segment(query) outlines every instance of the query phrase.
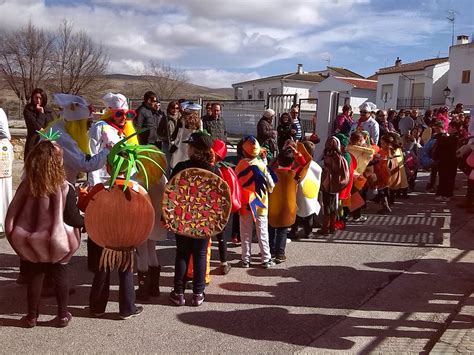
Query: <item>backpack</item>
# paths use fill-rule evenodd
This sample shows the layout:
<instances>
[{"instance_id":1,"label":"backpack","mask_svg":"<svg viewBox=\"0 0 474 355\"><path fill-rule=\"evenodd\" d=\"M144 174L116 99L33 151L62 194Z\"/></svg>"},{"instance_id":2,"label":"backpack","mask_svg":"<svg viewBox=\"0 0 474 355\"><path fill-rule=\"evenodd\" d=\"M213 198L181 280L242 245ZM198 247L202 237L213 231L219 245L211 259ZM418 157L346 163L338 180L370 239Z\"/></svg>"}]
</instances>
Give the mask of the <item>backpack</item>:
<instances>
[{"instance_id":1,"label":"backpack","mask_svg":"<svg viewBox=\"0 0 474 355\"><path fill-rule=\"evenodd\" d=\"M350 177L349 170L349 166L347 161L342 154L335 153L330 155L325 156L324 161L324 167L322 173L322 186L325 191L331 193L338 193L344 188L348 185Z\"/></svg>"},{"instance_id":2,"label":"backpack","mask_svg":"<svg viewBox=\"0 0 474 355\"><path fill-rule=\"evenodd\" d=\"M433 167L434 163L435 163L433 158L432 157L432 153L434 146L436 142L436 138L430 138L422 148L420 154L420 158L419 160L422 167L426 169L429 168Z\"/></svg>"}]
</instances>

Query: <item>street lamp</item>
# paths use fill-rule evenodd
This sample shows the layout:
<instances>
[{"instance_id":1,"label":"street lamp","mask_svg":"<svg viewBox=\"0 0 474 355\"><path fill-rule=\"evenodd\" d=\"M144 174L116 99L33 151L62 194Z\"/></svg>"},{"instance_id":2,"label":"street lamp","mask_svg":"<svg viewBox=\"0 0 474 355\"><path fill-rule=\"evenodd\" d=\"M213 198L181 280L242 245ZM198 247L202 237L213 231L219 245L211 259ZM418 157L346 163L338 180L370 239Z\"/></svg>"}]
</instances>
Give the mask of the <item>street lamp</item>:
<instances>
[{"instance_id":1,"label":"street lamp","mask_svg":"<svg viewBox=\"0 0 474 355\"><path fill-rule=\"evenodd\" d=\"M454 100L454 96L450 96L451 94L451 88L450 90L448 86L443 90L444 96L445 98L449 100L450 104L450 107L452 107Z\"/></svg>"}]
</instances>

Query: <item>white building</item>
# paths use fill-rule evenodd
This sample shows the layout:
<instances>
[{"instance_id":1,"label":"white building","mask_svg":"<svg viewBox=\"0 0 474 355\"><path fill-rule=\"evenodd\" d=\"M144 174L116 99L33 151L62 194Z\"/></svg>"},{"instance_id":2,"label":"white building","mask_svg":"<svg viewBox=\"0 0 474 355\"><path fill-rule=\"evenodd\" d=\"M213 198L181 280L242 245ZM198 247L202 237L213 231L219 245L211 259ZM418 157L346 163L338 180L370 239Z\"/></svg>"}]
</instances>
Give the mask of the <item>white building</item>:
<instances>
[{"instance_id":1,"label":"white building","mask_svg":"<svg viewBox=\"0 0 474 355\"><path fill-rule=\"evenodd\" d=\"M302 64L298 64L296 72L267 77L238 83L232 84L234 91L234 98L238 100L265 100L268 95L297 94L299 98L308 98L310 89L317 83L321 82L330 76L364 78L364 77L345 68L333 67L327 67L326 70L309 72L304 72Z\"/></svg>"},{"instance_id":2,"label":"white building","mask_svg":"<svg viewBox=\"0 0 474 355\"><path fill-rule=\"evenodd\" d=\"M414 108L421 109L426 109L432 106L439 106L445 104L444 90L448 83L448 75L450 64L447 57L441 58L434 58L403 64L398 57L394 66L382 68L376 73L378 82L377 85L376 102L377 108L408 109Z\"/></svg>"},{"instance_id":3,"label":"white building","mask_svg":"<svg viewBox=\"0 0 474 355\"><path fill-rule=\"evenodd\" d=\"M339 101L340 105L349 104L356 110L362 103L367 101L371 102L375 102L376 98L377 81L362 78L352 77L330 76L318 84L313 86L310 90L310 98L317 97L318 92L326 91L339 92Z\"/></svg>"},{"instance_id":4,"label":"white building","mask_svg":"<svg viewBox=\"0 0 474 355\"><path fill-rule=\"evenodd\" d=\"M447 100L447 104L451 106L459 102L463 104L465 108L471 108L471 113L474 108L474 42L469 42L469 36L462 35L457 37L457 44L450 47L449 56L450 67L449 74L448 83L447 85L450 90Z\"/></svg>"}]
</instances>

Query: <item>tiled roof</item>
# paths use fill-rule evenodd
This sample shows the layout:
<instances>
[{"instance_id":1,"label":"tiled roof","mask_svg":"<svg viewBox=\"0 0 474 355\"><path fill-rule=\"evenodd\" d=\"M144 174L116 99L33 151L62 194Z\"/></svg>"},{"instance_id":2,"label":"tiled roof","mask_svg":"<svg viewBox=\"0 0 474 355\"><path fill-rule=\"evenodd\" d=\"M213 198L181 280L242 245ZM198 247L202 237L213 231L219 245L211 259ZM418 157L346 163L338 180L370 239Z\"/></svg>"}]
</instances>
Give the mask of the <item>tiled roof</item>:
<instances>
[{"instance_id":1,"label":"tiled roof","mask_svg":"<svg viewBox=\"0 0 474 355\"><path fill-rule=\"evenodd\" d=\"M301 81L316 82L320 82L327 78L326 77L326 76L320 74L312 73L304 73L302 74L295 73L284 76L282 79L285 80L294 80Z\"/></svg>"},{"instance_id":2,"label":"tiled roof","mask_svg":"<svg viewBox=\"0 0 474 355\"><path fill-rule=\"evenodd\" d=\"M440 58L433 58L414 62L403 64L398 65L400 66L394 66L382 68L378 69L380 70L375 74L379 75L397 73L415 71L423 70L428 67L444 62L448 62L449 58L447 57Z\"/></svg>"},{"instance_id":3,"label":"tiled roof","mask_svg":"<svg viewBox=\"0 0 474 355\"><path fill-rule=\"evenodd\" d=\"M365 77L348 69L340 67L336 67L328 66L327 68L332 70L340 74L340 76L346 77L359 78L364 79Z\"/></svg>"},{"instance_id":4,"label":"tiled roof","mask_svg":"<svg viewBox=\"0 0 474 355\"><path fill-rule=\"evenodd\" d=\"M344 77L334 77L349 84L354 86L356 88L372 90L376 90L377 86L377 81L375 80L362 79L358 78Z\"/></svg>"}]
</instances>

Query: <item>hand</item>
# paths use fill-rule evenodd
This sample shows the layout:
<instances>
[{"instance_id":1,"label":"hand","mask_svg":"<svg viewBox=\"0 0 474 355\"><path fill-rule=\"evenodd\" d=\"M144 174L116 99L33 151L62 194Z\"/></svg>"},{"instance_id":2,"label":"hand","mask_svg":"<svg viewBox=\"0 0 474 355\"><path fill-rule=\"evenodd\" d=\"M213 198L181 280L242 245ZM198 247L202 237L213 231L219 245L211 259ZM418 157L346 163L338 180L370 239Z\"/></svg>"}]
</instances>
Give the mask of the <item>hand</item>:
<instances>
[{"instance_id":1,"label":"hand","mask_svg":"<svg viewBox=\"0 0 474 355\"><path fill-rule=\"evenodd\" d=\"M290 133L291 131L291 134L296 134L296 130L295 129L291 129Z\"/></svg>"},{"instance_id":2,"label":"hand","mask_svg":"<svg viewBox=\"0 0 474 355\"><path fill-rule=\"evenodd\" d=\"M36 111L40 113L43 113L44 115L44 109L41 105L37 104L36 107Z\"/></svg>"}]
</instances>

